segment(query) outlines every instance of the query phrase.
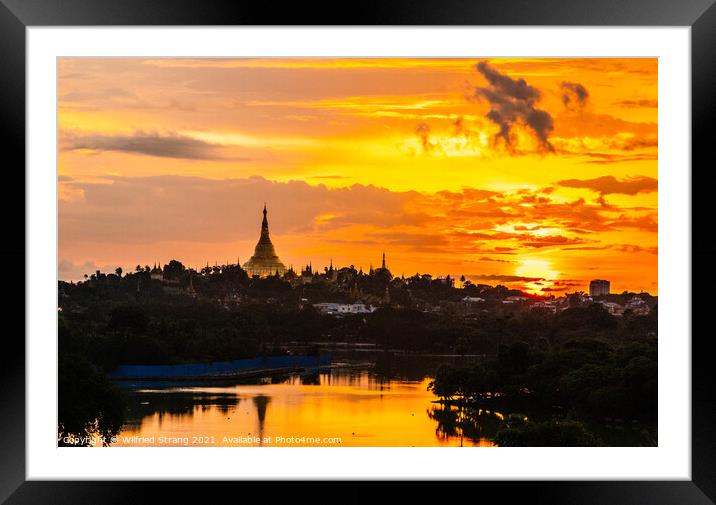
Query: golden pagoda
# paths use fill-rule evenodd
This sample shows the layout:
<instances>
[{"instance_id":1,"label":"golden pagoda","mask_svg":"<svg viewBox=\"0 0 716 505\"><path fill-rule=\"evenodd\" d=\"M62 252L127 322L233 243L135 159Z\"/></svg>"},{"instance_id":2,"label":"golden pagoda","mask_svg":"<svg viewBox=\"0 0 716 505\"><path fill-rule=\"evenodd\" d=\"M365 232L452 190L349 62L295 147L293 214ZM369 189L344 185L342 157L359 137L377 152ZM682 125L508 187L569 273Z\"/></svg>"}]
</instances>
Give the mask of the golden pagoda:
<instances>
[{"instance_id":1,"label":"golden pagoda","mask_svg":"<svg viewBox=\"0 0 716 505\"><path fill-rule=\"evenodd\" d=\"M264 205L263 214L263 218L261 230L261 234L253 255L248 261L244 263L243 268L250 277L256 276L265 277L277 274L281 276L286 272L286 268L277 255L269 236L266 205Z\"/></svg>"}]
</instances>

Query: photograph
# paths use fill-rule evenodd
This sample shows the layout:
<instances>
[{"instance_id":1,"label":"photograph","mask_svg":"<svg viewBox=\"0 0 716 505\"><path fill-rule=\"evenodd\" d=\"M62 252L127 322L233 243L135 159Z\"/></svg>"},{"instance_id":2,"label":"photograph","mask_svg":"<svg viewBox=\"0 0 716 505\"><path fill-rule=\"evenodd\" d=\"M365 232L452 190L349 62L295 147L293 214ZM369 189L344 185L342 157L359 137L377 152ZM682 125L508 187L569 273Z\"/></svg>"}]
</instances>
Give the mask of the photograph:
<instances>
[{"instance_id":1,"label":"photograph","mask_svg":"<svg viewBox=\"0 0 716 505\"><path fill-rule=\"evenodd\" d=\"M658 447L658 206L659 58L476 57L57 57L57 406L57 447ZM666 309L669 289L662 277Z\"/></svg>"}]
</instances>

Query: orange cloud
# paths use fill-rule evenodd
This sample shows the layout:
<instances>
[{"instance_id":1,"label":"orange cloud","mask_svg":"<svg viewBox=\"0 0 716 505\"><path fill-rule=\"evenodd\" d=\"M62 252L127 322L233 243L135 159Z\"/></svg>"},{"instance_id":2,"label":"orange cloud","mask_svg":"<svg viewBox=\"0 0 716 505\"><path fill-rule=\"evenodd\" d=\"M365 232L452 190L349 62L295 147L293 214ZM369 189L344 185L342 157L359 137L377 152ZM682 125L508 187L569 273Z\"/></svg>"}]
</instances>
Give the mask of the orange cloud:
<instances>
[{"instance_id":1,"label":"orange cloud","mask_svg":"<svg viewBox=\"0 0 716 505\"><path fill-rule=\"evenodd\" d=\"M598 192L602 195L615 194L635 195L639 193L643 193L654 192L658 190L658 183L656 179L644 176L637 176L620 180L612 176L605 176L587 180L571 179L564 180L557 182L558 185L566 187L587 189Z\"/></svg>"}]
</instances>

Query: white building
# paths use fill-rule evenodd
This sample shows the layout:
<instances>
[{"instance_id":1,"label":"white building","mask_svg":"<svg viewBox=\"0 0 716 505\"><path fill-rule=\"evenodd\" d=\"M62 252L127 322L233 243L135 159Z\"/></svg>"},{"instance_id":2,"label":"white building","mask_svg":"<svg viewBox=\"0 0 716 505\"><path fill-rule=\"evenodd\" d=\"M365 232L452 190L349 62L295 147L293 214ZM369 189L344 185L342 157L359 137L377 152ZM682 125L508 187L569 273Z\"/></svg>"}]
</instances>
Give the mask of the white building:
<instances>
[{"instance_id":1,"label":"white building","mask_svg":"<svg viewBox=\"0 0 716 505\"><path fill-rule=\"evenodd\" d=\"M527 301L528 299L527 297L519 296L507 296L503 302L504 303L517 303Z\"/></svg>"},{"instance_id":2,"label":"white building","mask_svg":"<svg viewBox=\"0 0 716 505\"><path fill-rule=\"evenodd\" d=\"M325 315L333 315L337 316L353 314L365 314L374 312L377 309L371 305L367 305L363 303L358 302L350 304L335 303L331 302L324 303L312 304L318 311Z\"/></svg>"},{"instance_id":3,"label":"white building","mask_svg":"<svg viewBox=\"0 0 716 505\"><path fill-rule=\"evenodd\" d=\"M556 314L557 308L557 303L553 301L538 301L532 304L530 308L534 310L535 309L543 309L551 312Z\"/></svg>"},{"instance_id":4,"label":"white building","mask_svg":"<svg viewBox=\"0 0 716 505\"><path fill-rule=\"evenodd\" d=\"M600 304L612 315L619 316L623 315L624 311L624 307L616 303L612 302L598 301L594 303Z\"/></svg>"}]
</instances>

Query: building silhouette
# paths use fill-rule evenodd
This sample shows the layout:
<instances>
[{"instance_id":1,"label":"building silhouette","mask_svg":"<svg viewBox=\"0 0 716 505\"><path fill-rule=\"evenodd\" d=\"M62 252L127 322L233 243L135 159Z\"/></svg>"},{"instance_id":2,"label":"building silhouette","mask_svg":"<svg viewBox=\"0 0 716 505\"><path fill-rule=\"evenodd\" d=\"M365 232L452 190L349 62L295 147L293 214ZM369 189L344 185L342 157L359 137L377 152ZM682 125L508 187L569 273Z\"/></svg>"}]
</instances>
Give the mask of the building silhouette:
<instances>
[{"instance_id":1,"label":"building silhouette","mask_svg":"<svg viewBox=\"0 0 716 505\"><path fill-rule=\"evenodd\" d=\"M598 296L610 295L610 281L606 280L595 279L595 280L590 281L589 288L589 293L591 297Z\"/></svg>"}]
</instances>

